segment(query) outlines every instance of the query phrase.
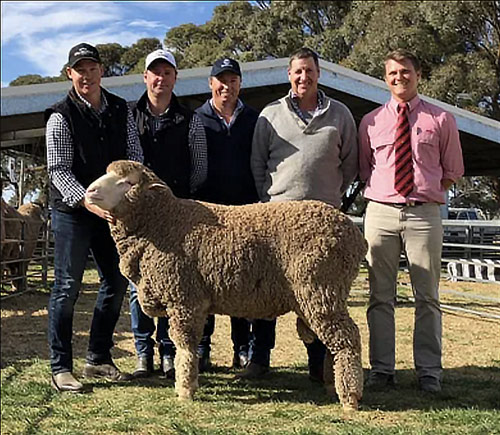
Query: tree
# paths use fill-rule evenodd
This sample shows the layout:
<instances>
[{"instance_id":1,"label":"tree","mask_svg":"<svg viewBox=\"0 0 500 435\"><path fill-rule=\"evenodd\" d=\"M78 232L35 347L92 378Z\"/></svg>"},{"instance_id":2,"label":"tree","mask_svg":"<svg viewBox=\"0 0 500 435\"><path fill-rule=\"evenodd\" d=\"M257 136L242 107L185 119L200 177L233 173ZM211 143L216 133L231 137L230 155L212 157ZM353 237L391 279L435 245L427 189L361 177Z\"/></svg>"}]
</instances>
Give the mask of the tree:
<instances>
[{"instance_id":1,"label":"tree","mask_svg":"<svg viewBox=\"0 0 500 435\"><path fill-rule=\"evenodd\" d=\"M162 48L160 40L156 38L141 38L136 43L132 44L129 48L125 49L120 58L120 63L124 66L122 71L128 74L133 74L142 73L144 70L144 62L147 55L151 52L157 49Z\"/></svg>"},{"instance_id":2,"label":"tree","mask_svg":"<svg viewBox=\"0 0 500 435\"><path fill-rule=\"evenodd\" d=\"M47 205L48 179L45 162L45 157L39 155L26 153L17 149L7 149L2 152L1 163L1 175L2 193L10 191L10 196L9 203L14 206L21 204L25 201L37 201L45 206ZM19 193L21 170L21 160L23 160L23 170L24 176L22 181L23 187L23 198L19 198Z\"/></svg>"},{"instance_id":3,"label":"tree","mask_svg":"<svg viewBox=\"0 0 500 435\"><path fill-rule=\"evenodd\" d=\"M204 25L198 26L190 23L181 25L167 32L164 44L174 51L180 68L187 68L211 65L217 58L228 56L249 61L255 59L249 39L248 23L252 20L255 8L248 2L232 2L232 3L216 6L211 20Z\"/></svg>"},{"instance_id":4,"label":"tree","mask_svg":"<svg viewBox=\"0 0 500 435\"><path fill-rule=\"evenodd\" d=\"M474 207L479 208L485 212L488 218L493 219L493 218L500 219L500 177L464 177L458 181L455 187L455 194L449 203L455 207Z\"/></svg>"},{"instance_id":5,"label":"tree","mask_svg":"<svg viewBox=\"0 0 500 435\"><path fill-rule=\"evenodd\" d=\"M257 46L261 46L271 57L288 57L290 52L303 46L307 46L316 51L322 57L327 60L337 62L348 54L348 47L339 31L352 6L352 1L291 1L287 2L271 1L257 1L262 10L261 16L256 19L255 26L256 30L263 26L268 32L262 34L256 31L254 38ZM284 31L284 35L273 35L274 28ZM283 40L289 40L284 45ZM274 49L275 53L270 52Z\"/></svg>"},{"instance_id":6,"label":"tree","mask_svg":"<svg viewBox=\"0 0 500 435\"><path fill-rule=\"evenodd\" d=\"M9 83L9 86L18 86L36 84L48 83L52 82L63 81L67 78L64 76L44 77L38 74L28 74L26 75L22 75L18 77Z\"/></svg>"},{"instance_id":7,"label":"tree","mask_svg":"<svg viewBox=\"0 0 500 435\"><path fill-rule=\"evenodd\" d=\"M192 64L193 60L185 61L185 57L196 57L189 54L189 51L192 46L196 44L201 44L205 41L210 42L210 38L202 26L197 26L191 23L187 23L173 28L168 31L164 40L165 47L171 50L175 53L177 64L179 68L188 68L198 65ZM217 41L213 40L211 44L213 50L218 45ZM197 53L198 51L195 47L194 52Z\"/></svg>"},{"instance_id":8,"label":"tree","mask_svg":"<svg viewBox=\"0 0 500 435\"><path fill-rule=\"evenodd\" d=\"M383 78L383 58L388 51L397 48L405 48L411 50L421 59L423 68L423 77L420 89L422 93L454 105L461 105L465 108L482 114L500 120L500 53L499 49L500 31L500 1L471 2L462 0L431 2L427 1L399 2L385 0L371 2L355 1L349 14L341 30L350 49L349 55L340 62L345 66L379 78Z\"/></svg>"},{"instance_id":9,"label":"tree","mask_svg":"<svg viewBox=\"0 0 500 435\"><path fill-rule=\"evenodd\" d=\"M105 44L97 44L96 47L99 53L102 63L104 70L104 77L108 77L120 75L123 75L123 71L124 67L120 62L122 54L127 50L118 43L109 43Z\"/></svg>"}]
</instances>

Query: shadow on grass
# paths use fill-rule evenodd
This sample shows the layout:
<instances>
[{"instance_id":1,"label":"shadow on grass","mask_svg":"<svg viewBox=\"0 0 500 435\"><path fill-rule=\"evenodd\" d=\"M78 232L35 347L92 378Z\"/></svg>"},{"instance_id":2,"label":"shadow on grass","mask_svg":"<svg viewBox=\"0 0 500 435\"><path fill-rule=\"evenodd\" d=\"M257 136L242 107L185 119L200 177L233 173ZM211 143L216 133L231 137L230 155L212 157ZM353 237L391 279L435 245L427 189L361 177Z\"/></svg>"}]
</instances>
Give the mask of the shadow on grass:
<instances>
[{"instance_id":1,"label":"shadow on grass","mask_svg":"<svg viewBox=\"0 0 500 435\"><path fill-rule=\"evenodd\" d=\"M369 410L377 409L385 411L431 410L448 409L466 409L471 408L483 410L500 410L500 397L498 393L500 389L500 368L493 367L464 366L450 369L444 369L443 374L442 391L437 394L424 393L418 390L416 374L414 370L399 370L396 374L397 385L394 390L379 392L365 390L362 402L362 409Z\"/></svg>"},{"instance_id":2,"label":"shadow on grass","mask_svg":"<svg viewBox=\"0 0 500 435\"><path fill-rule=\"evenodd\" d=\"M49 360L49 354L47 334L48 322L48 306L50 294L50 290L44 289L33 289L23 294L3 300L1 304L2 313L1 326L2 330L1 363L1 368L19 364L23 361L35 358ZM88 345L89 334L98 288L97 284L82 283L79 296L75 305L73 324L73 359L85 358ZM128 308L128 291L124 297L121 314L113 338L115 345L112 352L114 358L131 357L131 353L120 348L117 344L123 340L128 340L125 334L130 331L130 318L125 312Z\"/></svg>"},{"instance_id":3,"label":"shadow on grass","mask_svg":"<svg viewBox=\"0 0 500 435\"><path fill-rule=\"evenodd\" d=\"M386 411L424 411L448 409L500 410L500 367L487 367L468 366L444 370L443 391L438 394L431 394L418 391L415 370L397 370L397 386L394 390L379 392L365 390L360 410L369 411L377 410ZM200 375L199 381L200 387L195 395L196 400L206 402L230 402L248 404L254 404L271 402L312 403L318 406L327 406L338 402L338 398L327 396L323 386L309 380L306 367L273 367L269 373L258 380L246 381L236 377L239 372L227 367L213 366L209 372ZM157 373L149 378L137 379L121 385L143 386L149 388L174 388L174 380L165 379ZM110 388L113 384L102 382L94 384L94 388Z\"/></svg>"}]
</instances>

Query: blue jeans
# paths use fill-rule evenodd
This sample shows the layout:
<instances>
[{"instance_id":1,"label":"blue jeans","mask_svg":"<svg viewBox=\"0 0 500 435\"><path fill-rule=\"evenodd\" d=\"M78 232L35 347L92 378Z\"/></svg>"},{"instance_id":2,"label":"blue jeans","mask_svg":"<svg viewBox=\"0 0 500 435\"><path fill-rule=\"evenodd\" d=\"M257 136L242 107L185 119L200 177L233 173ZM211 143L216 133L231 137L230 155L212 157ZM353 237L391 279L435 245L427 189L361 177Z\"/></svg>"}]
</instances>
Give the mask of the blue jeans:
<instances>
[{"instance_id":1,"label":"blue jeans","mask_svg":"<svg viewBox=\"0 0 500 435\"><path fill-rule=\"evenodd\" d=\"M130 300L131 326L134 336L136 352L138 356L142 357L153 358L155 341L152 338L156 328L156 340L159 344L159 353L160 357L167 356L175 357L175 345L171 340L168 333L169 325L167 317L159 317L156 327L153 319L145 314L142 310L137 297L137 288L130 282ZM215 320L214 315L208 315L206 321L202 338L198 347L199 354L210 354L211 338L214 330Z\"/></svg>"},{"instance_id":2,"label":"blue jeans","mask_svg":"<svg viewBox=\"0 0 500 435\"><path fill-rule=\"evenodd\" d=\"M114 242L111 237L108 222L81 208L73 213L69 213L53 210L51 223L54 236L55 247L54 254L55 281L49 300L49 321L48 334L51 370L53 374L73 371L72 337L74 306L78 297L89 253L93 255L100 279L100 283L91 324L89 343L86 360L91 363L99 364L111 361L112 336L119 316L123 299L129 282L120 274L118 265L119 259Z\"/></svg>"}]
</instances>

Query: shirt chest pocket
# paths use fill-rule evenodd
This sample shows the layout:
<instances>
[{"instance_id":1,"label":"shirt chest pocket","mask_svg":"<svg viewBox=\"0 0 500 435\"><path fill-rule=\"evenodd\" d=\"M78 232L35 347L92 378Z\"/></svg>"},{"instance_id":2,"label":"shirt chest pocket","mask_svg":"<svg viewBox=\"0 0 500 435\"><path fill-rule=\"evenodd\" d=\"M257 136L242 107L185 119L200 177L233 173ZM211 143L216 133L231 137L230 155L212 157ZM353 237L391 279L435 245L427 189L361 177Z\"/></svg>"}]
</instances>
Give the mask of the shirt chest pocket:
<instances>
[{"instance_id":1,"label":"shirt chest pocket","mask_svg":"<svg viewBox=\"0 0 500 435\"><path fill-rule=\"evenodd\" d=\"M393 148L394 144L394 135L392 134L390 135L385 135L377 136L371 139L371 147L373 151L377 152L382 151L385 149L389 150L389 151Z\"/></svg>"},{"instance_id":2,"label":"shirt chest pocket","mask_svg":"<svg viewBox=\"0 0 500 435\"><path fill-rule=\"evenodd\" d=\"M440 159L439 146L439 137L437 133L433 131L427 130L429 131L423 131L416 139L416 146L414 150L414 154L417 161L421 163L426 165L433 166L439 163Z\"/></svg>"},{"instance_id":3,"label":"shirt chest pocket","mask_svg":"<svg viewBox=\"0 0 500 435\"><path fill-rule=\"evenodd\" d=\"M377 136L371 139L371 145L373 160L379 165L385 165L389 163L390 157L394 152L394 135L392 134L388 135L386 134L384 135Z\"/></svg>"}]
</instances>

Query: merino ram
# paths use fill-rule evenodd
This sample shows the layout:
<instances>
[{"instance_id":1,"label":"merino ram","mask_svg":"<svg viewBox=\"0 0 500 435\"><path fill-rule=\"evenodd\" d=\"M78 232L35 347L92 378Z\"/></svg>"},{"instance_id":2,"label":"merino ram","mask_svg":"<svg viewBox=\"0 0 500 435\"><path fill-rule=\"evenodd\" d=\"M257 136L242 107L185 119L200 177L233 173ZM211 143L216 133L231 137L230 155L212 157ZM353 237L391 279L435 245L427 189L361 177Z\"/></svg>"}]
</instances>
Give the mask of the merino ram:
<instances>
[{"instance_id":1,"label":"merino ram","mask_svg":"<svg viewBox=\"0 0 500 435\"><path fill-rule=\"evenodd\" d=\"M171 191L156 175L138 162L118 161L109 165L106 174L91 184L85 193L89 201L110 212L117 218L111 229L120 257L120 271L138 287L139 300L145 313L151 316L169 316L170 335L177 348L175 363L176 391L180 398L191 399L198 386L198 369L196 348L201 338L206 315L210 313L249 318L274 318L293 310L298 314L303 328L310 328L327 347L331 354L330 377L344 409L357 409L362 393L363 379L359 330L347 311L347 300L350 288L366 251L366 244L360 232L349 218L331 206L318 201L295 201L237 206L226 206L176 198Z\"/></svg>"}]
</instances>

